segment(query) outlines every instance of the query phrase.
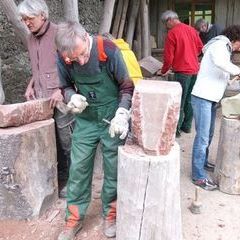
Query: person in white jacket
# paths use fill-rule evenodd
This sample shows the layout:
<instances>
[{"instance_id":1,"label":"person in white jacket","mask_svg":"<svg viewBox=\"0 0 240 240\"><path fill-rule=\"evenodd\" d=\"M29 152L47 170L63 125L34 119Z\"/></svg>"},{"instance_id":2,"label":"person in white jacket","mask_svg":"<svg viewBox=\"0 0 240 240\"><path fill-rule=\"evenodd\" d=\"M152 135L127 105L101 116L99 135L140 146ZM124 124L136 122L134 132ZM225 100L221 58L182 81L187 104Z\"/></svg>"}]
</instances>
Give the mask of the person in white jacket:
<instances>
[{"instance_id":1,"label":"person in white jacket","mask_svg":"<svg viewBox=\"0 0 240 240\"><path fill-rule=\"evenodd\" d=\"M233 25L225 29L222 34L209 41L203 48L203 56L196 82L192 91L191 101L195 123L196 134L193 145L192 158L192 180L194 184L199 186L206 190L213 190L217 188L217 186L207 175L205 170L214 171L214 165L208 162L208 154L209 148L214 132L216 113L216 106L223 96L229 79L230 79L230 75L240 75L240 68L231 62L231 55L233 51L240 51L240 25Z\"/></svg>"}]
</instances>

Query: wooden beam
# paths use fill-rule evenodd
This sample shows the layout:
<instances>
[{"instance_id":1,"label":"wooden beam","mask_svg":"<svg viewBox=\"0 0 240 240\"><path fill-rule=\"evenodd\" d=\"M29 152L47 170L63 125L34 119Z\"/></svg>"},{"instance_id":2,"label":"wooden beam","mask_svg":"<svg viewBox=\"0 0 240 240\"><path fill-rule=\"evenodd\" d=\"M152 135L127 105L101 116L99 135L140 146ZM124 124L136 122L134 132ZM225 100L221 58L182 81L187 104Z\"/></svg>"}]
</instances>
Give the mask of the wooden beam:
<instances>
[{"instance_id":1,"label":"wooden beam","mask_svg":"<svg viewBox=\"0 0 240 240\"><path fill-rule=\"evenodd\" d=\"M122 13L120 24L118 33L117 38L122 38L123 36L123 32L125 24L127 11L128 10L129 0L124 0L124 3Z\"/></svg>"},{"instance_id":2,"label":"wooden beam","mask_svg":"<svg viewBox=\"0 0 240 240\"><path fill-rule=\"evenodd\" d=\"M120 22L123 9L123 6L124 0L119 0L117 6L117 8L114 21L113 25L112 34L114 38L117 38L118 33L119 29Z\"/></svg>"}]
</instances>

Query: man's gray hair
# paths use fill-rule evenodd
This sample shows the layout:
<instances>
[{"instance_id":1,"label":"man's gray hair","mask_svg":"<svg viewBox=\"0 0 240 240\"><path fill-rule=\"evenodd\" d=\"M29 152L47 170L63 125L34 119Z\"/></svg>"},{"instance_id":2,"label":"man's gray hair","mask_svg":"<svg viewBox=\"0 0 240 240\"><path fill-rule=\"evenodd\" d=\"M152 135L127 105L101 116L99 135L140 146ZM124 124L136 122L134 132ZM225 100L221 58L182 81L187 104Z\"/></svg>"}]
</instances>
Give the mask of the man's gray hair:
<instances>
[{"instance_id":1,"label":"man's gray hair","mask_svg":"<svg viewBox=\"0 0 240 240\"><path fill-rule=\"evenodd\" d=\"M202 18L198 19L195 23L195 30L196 28L199 32L200 30L202 25L204 24L208 24L208 21Z\"/></svg>"},{"instance_id":2,"label":"man's gray hair","mask_svg":"<svg viewBox=\"0 0 240 240\"><path fill-rule=\"evenodd\" d=\"M28 17L41 15L46 19L50 18L49 17L49 10L47 5L45 1L43 0L25 0L19 4L18 7L18 12L20 15L21 16L26 16Z\"/></svg>"},{"instance_id":3,"label":"man's gray hair","mask_svg":"<svg viewBox=\"0 0 240 240\"><path fill-rule=\"evenodd\" d=\"M67 54L71 54L75 49L77 46L76 40L79 38L84 41L86 41L87 32L86 31L84 27L79 23L71 21L67 21L69 22L60 23L58 26L58 28L55 39L55 43L58 51L61 53L66 52Z\"/></svg>"},{"instance_id":4,"label":"man's gray hair","mask_svg":"<svg viewBox=\"0 0 240 240\"><path fill-rule=\"evenodd\" d=\"M179 19L179 18L176 12L175 12L171 10L166 10L168 11L163 12L161 16L161 18L162 22L166 22L170 19Z\"/></svg>"}]
</instances>

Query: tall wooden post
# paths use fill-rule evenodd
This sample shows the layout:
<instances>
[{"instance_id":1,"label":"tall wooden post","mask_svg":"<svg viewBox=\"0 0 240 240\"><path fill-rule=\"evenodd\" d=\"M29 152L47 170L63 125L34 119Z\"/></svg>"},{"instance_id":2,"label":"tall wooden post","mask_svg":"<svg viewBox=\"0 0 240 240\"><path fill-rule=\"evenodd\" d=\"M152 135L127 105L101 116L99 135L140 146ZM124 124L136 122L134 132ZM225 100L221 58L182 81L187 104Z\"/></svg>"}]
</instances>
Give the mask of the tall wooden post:
<instances>
[{"instance_id":1,"label":"tall wooden post","mask_svg":"<svg viewBox=\"0 0 240 240\"><path fill-rule=\"evenodd\" d=\"M142 58L146 57L151 55L150 42L150 38L149 15L148 1L146 0L141 0L140 11L141 18L142 36Z\"/></svg>"},{"instance_id":2,"label":"tall wooden post","mask_svg":"<svg viewBox=\"0 0 240 240\"><path fill-rule=\"evenodd\" d=\"M219 187L220 191L230 194L240 194L240 120L236 119L230 119L223 117L221 124L221 129L218 147L216 165L214 173Z\"/></svg>"},{"instance_id":3,"label":"tall wooden post","mask_svg":"<svg viewBox=\"0 0 240 240\"><path fill-rule=\"evenodd\" d=\"M117 240L127 239L132 240L182 240L181 225L180 186L180 150L179 146L175 141L175 134L179 113L181 97L181 88L179 84L175 82L170 82L143 80L135 87L132 108L132 142L127 141L126 145L119 148L118 177L117 225Z\"/></svg>"},{"instance_id":4,"label":"tall wooden post","mask_svg":"<svg viewBox=\"0 0 240 240\"><path fill-rule=\"evenodd\" d=\"M102 19L99 30L99 34L108 33L110 30L112 22L112 18L115 4L115 0L105 0L104 3L104 11Z\"/></svg>"}]
</instances>

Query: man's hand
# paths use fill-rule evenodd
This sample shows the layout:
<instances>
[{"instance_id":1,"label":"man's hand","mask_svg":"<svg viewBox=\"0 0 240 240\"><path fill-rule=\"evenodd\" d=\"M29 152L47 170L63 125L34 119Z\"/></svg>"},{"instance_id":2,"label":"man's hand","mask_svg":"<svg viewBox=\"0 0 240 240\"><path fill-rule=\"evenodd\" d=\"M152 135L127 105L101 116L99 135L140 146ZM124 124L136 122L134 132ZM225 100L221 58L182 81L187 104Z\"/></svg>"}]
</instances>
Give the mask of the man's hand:
<instances>
[{"instance_id":1,"label":"man's hand","mask_svg":"<svg viewBox=\"0 0 240 240\"><path fill-rule=\"evenodd\" d=\"M63 101L63 97L60 89L57 90L51 95L50 100L50 108L52 108L56 107L56 106L58 102L62 102Z\"/></svg>"},{"instance_id":2,"label":"man's hand","mask_svg":"<svg viewBox=\"0 0 240 240\"><path fill-rule=\"evenodd\" d=\"M75 113L81 113L89 104L87 102L85 97L79 94L73 94L71 97L71 98L68 104L66 105L70 108L72 108L74 114Z\"/></svg>"},{"instance_id":3,"label":"man's hand","mask_svg":"<svg viewBox=\"0 0 240 240\"><path fill-rule=\"evenodd\" d=\"M163 73L162 74L161 69L157 71L157 75L160 76L164 77L168 75L170 72L170 70L166 71L168 72Z\"/></svg>"},{"instance_id":4,"label":"man's hand","mask_svg":"<svg viewBox=\"0 0 240 240\"><path fill-rule=\"evenodd\" d=\"M235 81L239 81L240 79L240 75L236 75L233 79L229 79L228 81L228 85L230 85L234 83Z\"/></svg>"},{"instance_id":5,"label":"man's hand","mask_svg":"<svg viewBox=\"0 0 240 240\"><path fill-rule=\"evenodd\" d=\"M28 86L26 90L24 95L27 101L33 100L36 99L34 90L32 86Z\"/></svg>"},{"instance_id":6,"label":"man's hand","mask_svg":"<svg viewBox=\"0 0 240 240\"><path fill-rule=\"evenodd\" d=\"M116 136L115 135L119 134L120 135L119 138L121 139L125 139L128 133L129 128L129 124L128 122L130 118L130 114L129 110L128 110L124 108L120 107L121 108L118 108L115 114L115 116L111 121L109 131L109 133L112 138Z\"/></svg>"}]
</instances>

